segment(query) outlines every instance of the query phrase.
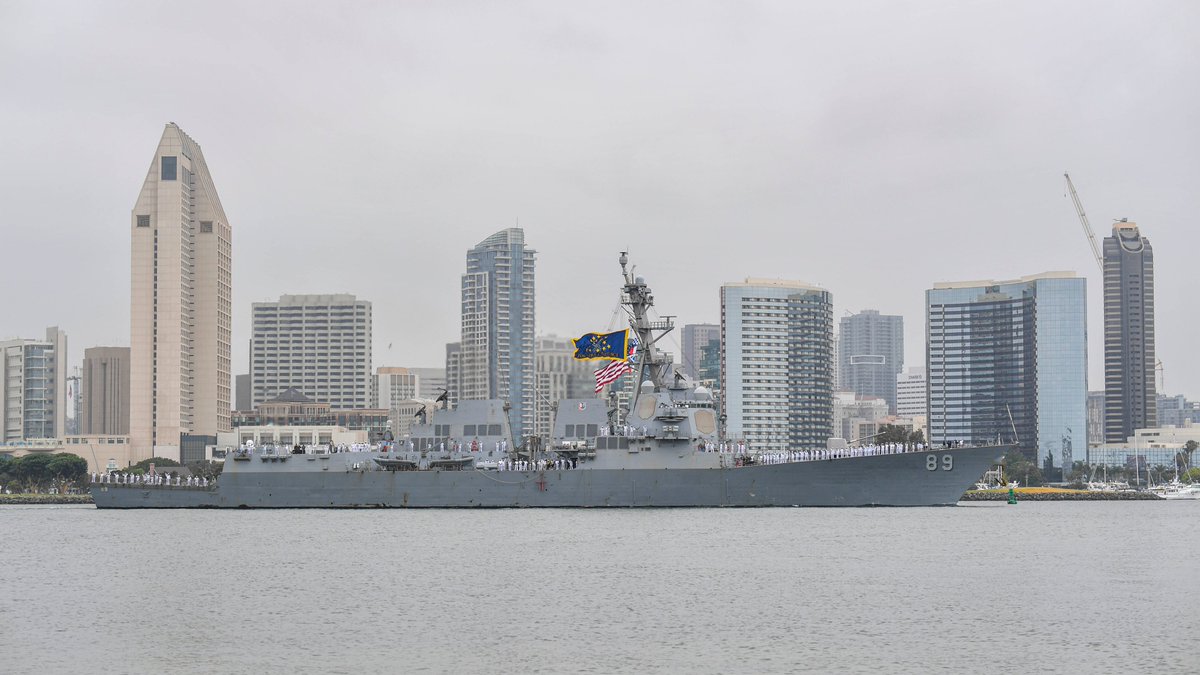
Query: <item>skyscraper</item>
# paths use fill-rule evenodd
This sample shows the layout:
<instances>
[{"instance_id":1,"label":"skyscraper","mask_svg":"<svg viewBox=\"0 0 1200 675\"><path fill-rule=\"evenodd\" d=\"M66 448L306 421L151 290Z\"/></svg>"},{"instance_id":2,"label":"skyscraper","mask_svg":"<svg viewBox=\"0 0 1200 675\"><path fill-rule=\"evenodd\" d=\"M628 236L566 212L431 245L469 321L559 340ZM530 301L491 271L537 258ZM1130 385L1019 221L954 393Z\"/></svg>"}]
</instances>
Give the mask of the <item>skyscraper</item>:
<instances>
[{"instance_id":1,"label":"skyscraper","mask_svg":"<svg viewBox=\"0 0 1200 675\"><path fill-rule=\"evenodd\" d=\"M67 342L66 334L56 327L49 327L44 340L24 339L0 341L0 442L10 442L41 438L60 438L66 433L67 391L66 376Z\"/></svg>"},{"instance_id":2,"label":"skyscraper","mask_svg":"<svg viewBox=\"0 0 1200 675\"><path fill-rule=\"evenodd\" d=\"M865 310L857 314L841 318L838 339L838 385L841 391L851 391L861 396L883 398L887 403L891 412L896 413L896 379L902 369L904 357L903 330L903 317L895 315L882 315L876 310Z\"/></svg>"},{"instance_id":3,"label":"skyscraper","mask_svg":"<svg viewBox=\"0 0 1200 675\"><path fill-rule=\"evenodd\" d=\"M211 436L230 429L231 369L231 230L199 145L172 123L166 126L131 215L131 266L130 434L134 457L177 456L183 434Z\"/></svg>"},{"instance_id":4,"label":"skyscraper","mask_svg":"<svg viewBox=\"0 0 1200 675\"><path fill-rule=\"evenodd\" d=\"M256 406L281 394L289 389L294 389L317 402L330 404L333 410L363 409L372 407L372 303L349 294L324 295L282 295L278 302L261 302L252 304L251 375L251 405Z\"/></svg>"},{"instance_id":5,"label":"skyscraper","mask_svg":"<svg viewBox=\"0 0 1200 675\"><path fill-rule=\"evenodd\" d=\"M1068 272L1051 272L1010 281L982 281L938 284L926 291L929 436L934 444L954 441L975 444L995 443L998 439L1015 443L1031 460L1061 468L1086 458L1087 422L1086 281Z\"/></svg>"},{"instance_id":6,"label":"skyscraper","mask_svg":"<svg viewBox=\"0 0 1200 675\"><path fill-rule=\"evenodd\" d=\"M535 251L526 248L522 229L509 228L491 235L466 253L466 271L461 278L461 337L458 400L503 399L511 403L510 424L514 439L532 433L535 413L534 274Z\"/></svg>"},{"instance_id":7,"label":"skyscraper","mask_svg":"<svg viewBox=\"0 0 1200 675\"><path fill-rule=\"evenodd\" d=\"M82 371L82 416L79 433L86 435L128 435L130 418L130 349L126 347L93 347L85 350Z\"/></svg>"},{"instance_id":8,"label":"skyscraper","mask_svg":"<svg viewBox=\"0 0 1200 675\"><path fill-rule=\"evenodd\" d=\"M716 342L719 346L720 336L720 326L716 324L689 324L682 327L682 342L681 346L682 370L693 380L700 380L699 373L703 356L703 349L711 343Z\"/></svg>"},{"instance_id":9,"label":"skyscraper","mask_svg":"<svg viewBox=\"0 0 1200 675\"><path fill-rule=\"evenodd\" d=\"M1108 443L1123 443L1137 429L1157 427L1157 404L1154 371L1156 363L1155 352L1153 251L1148 239L1142 237L1136 224L1131 222L1116 222L1111 236L1103 240L1104 264L1105 372L1105 438Z\"/></svg>"},{"instance_id":10,"label":"skyscraper","mask_svg":"<svg viewBox=\"0 0 1200 675\"><path fill-rule=\"evenodd\" d=\"M743 283L727 283L721 287L721 409L726 418L726 434L729 438L744 439L753 450L777 450L824 447L833 433L832 295L827 290L795 281L748 279Z\"/></svg>"}]
</instances>

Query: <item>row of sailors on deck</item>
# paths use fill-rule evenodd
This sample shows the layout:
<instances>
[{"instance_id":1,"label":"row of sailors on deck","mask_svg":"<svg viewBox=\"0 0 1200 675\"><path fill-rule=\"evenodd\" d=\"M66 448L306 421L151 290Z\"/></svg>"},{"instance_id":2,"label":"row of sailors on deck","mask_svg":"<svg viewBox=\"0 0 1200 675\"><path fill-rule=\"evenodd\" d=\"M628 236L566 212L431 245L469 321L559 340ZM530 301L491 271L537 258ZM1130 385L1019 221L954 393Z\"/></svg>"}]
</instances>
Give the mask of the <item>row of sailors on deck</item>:
<instances>
[{"instance_id":1,"label":"row of sailors on deck","mask_svg":"<svg viewBox=\"0 0 1200 675\"><path fill-rule=\"evenodd\" d=\"M186 486L207 487L209 483L207 478L190 476L186 477L172 476L165 474L147 474L143 475L119 473L91 473L92 483L103 484L114 484L160 486Z\"/></svg>"},{"instance_id":2,"label":"row of sailors on deck","mask_svg":"<svg viewBox=\"0 0 1200 675\"><path fill-rule=\"evenodd\" d=\"M901 444L885 444L841 449L823 449L819 450L766 453L758 453L757 458L760 463L769 464L860 457L895 454L919 451L925 447L923 444L907 447Z\"/></svg>"},{"instance_id":3,"label":"row of sailors on deck","mask_svg":"<svg viewBox=\"0 0 1200 675\"><path fill-rule=\"evenodd\" d=\"M577 468L578 459L558 458L555 459L527 460L515 460L509 459L500 461L497 466L497 470L502 471L522 471L555 470L565 470Z\"/></svg>"},{"instance_id":4,"label":"row of sailors on deck","mask_svg":"<svg viewBox=\"0 0 1200 675\"><path fill-rule=\"evenodd\" d=\"M454 452L463 452L468 450L471 452L479 452L485 449L486 444L474 439L469 444L452 440L448 447L445 441L439 442L439 451L444 452L448 449ZM493 442L493 452L507 453L509 445L507 440L501 440ZM412 442L409 440L409 449L412 450Z\"/></svg>"},{"instance_id":5,"label":"row of sailors on deck","mask_svg":"<svg viewBox=\"0 0 1200 675\"><path fill-rule=\"evenodd\" d=\"M366 452L371 450L371 446L366 443L339 444L335 445L327 443L314 445L306 444L288 446L284 445L275 445L267 443L256 446L263 454L285 454L293 452L298 449L303 450L304 454L325 454L349 452ZM239 450L250 452L255 450L256 445L253 440L246 440Z\"/></svg>"}]
</instances>

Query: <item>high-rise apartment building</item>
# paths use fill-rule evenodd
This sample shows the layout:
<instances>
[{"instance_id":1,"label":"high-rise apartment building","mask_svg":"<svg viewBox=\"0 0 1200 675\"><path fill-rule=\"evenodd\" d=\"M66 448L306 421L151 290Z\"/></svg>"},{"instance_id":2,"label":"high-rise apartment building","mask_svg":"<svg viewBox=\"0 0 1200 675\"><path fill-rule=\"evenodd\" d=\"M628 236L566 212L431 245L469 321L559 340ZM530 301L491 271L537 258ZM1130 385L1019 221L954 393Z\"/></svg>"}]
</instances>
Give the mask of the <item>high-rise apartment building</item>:
<instances>
[{"instance_id":1,"label":"high-rise apartment building","mask_svg":"<svg viewBox=\"0 0 1200 675\"><path fill-rule=\"evenodd\" d=\"M1108 443L1119 443L1134 435L1136 429L1153 428L1157 426L1155 379L1154 274L1153 251L1148 239L1142 237L1136 223L1116 222L1111 235L1103 240L1104 265L1105 371L1105 436Z\"/></svg>"},{"instance_id":2,"label":"high-rise apartment building","mask_svg":"<svg viewBox=\"0 0 1200 675\"><path fill-rule=\"evenodd\" d=\"M537 393L535 407L534 433L546 442L550 439L557 404L564 399L595 398L595 379L594 370L603 365L598 366L596 361L583 361L574 359L575 347L570 339L553 336L539 336L536 341L536 373Z\"/></svg>"},{"instance_id":3,"label":"high-rise apartment building","mask_svg":"<svg viewBox=\"0 0 1200 675\"><path fill-rule=\"evenodd\" d=\"M925 366L908 368L896 376L896 412L897 416L910 419L919 416L924 416L928 415L927 400L927 380Z\"/></svg>"},{"instance_id":4,"label":"high-rise apartment building","mask_svg":"<svg viewBox=\"0 0 1200 675\"><path fill-rule=\"evenodd\" d=\"M981 281L937 284L926 292L929 437L933 443L959 442L977 444L1014 441L1028 457L1043 466L1048 458L1053 467L1070 467L1073 461L1086 459L1087 422L1086 405L1087 394L1086 281L1068 272L1051 272L1010 281Z\"/></svg>"},{"instance_id":5,"label":"high-rise apartment building","mask_svg":"<svg viewBox=\"0 0 1200 675\"><path fill-rule=\"evenodd\" d=\"M49 327L44 340L24 339L0 341L0 440L4 443L43 438L60 438L66 434L67 408L67 341L66 334L56 327Z\"/></svg>"},{"instance_id":6,"label":"high-rise apartment building","mask_svg":"<svg viewBox=\"0 0 1200 675\"><path fill-rule=\"evenodd\" d=\"M535 251L526 248L523 229L509 228L491 235L466 253L466 271L461 278L461 332L458 400L503 399L511 404L510 425L514 438L521 438L533 431L535 410L535 352L534 333Z\"/></svg>"},{"instance_id":7,"label":"high-rise apartment building","mask_svg":"<svg viewBox=\"0 0 1200 675\"><path fill-rule=\"evenodd\" d=\"M865 310L857 314L841 317L838 339L838 385L840 391L851 391L861 396L882 398L887 402L891 412L896 413L896 380L902 369L904 357L903 317L895 315L882 315L876 310Z\"/></svg>"},{"instance_id":8,"label":"high-rise apartment building","mask_svg":"<svg viewBox=\"0 0 1200 675\"><path fill-rule=\"evenodd\" d=\"M231 229L199 145L172 123L166 126L131 215L131 264L130 435L134 457L177 456L183 435L211 436L230 428L231 376Z\"/></svg>"},{"instance_id":9,"label":"high-rise apartment building","mask_svg":"<svg viewBox=\"0 0 1200 675\"><path fill-rule=\"evenodd\" d=\"M713 343L717 344L719 350L720 336L720 324L689 324L682 327L681 356L682 361L681 366L686 375L693 380L700 380L699 374L703 357L703 349Z\"/></svg>"},{"instance_id":10,"label":"high-rise apartment building","mask_svg":"<svg viewBox=\"0 0 1200 675\"><path fill-rule=\"evenodd\" d=\"M753 450L777 450L824 447L833 433L832 297L828 290L794 281L747 279L742 283L726 283L721 290L721 408L726 418L726 434L729 438L744 439Z\"/></svg>"},{"instance_id":11,"label":"high-rise apartment building","mask_svg":"<svg viewBox=\"0 0 1200 675\"><path fill-rule=\"evenodd\" d=\"M130 418L130 347L93 347L85 350L82 371L82 400L80 433L84 435L128 435Z\"/></svg>"},{"instance_id":12,"label":"high-rise apartment building","mask_svg":"<svg viewBox=\"0 0 1200 675\"><path fill-rule=\"evenodd\" d=\"M333 410L364 409L372 407L372 304L349 294L325 295L282 295L278 302L261 302L252 304L251 373L251 405L257 406L292 388L318 402L330 404Z\"/></svg>"}]
</instances>

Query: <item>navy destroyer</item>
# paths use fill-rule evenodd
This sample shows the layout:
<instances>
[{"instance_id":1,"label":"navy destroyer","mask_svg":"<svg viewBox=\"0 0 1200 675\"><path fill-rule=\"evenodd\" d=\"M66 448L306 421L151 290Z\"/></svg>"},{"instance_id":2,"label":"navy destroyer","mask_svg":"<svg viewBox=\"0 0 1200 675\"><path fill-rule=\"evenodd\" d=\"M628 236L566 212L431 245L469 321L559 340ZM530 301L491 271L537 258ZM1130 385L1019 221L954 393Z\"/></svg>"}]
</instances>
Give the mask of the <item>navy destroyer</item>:
<instances>
[{"instance_id":1,"label":"navy destroyer","mask_svg":"<svg viewBox=\"0 0 1200 675\"><path fill-rule=\"evenodd\" d=\"M454 409L435 411L408 438L351 453L320 449L240 448L227 455L222 475L210 484L182 485L170 480L130 483L105 475L90 488L97 507L104 508L595 507L952 506L1010 446L1000 445L912 450L807 449L766 453L721 438L713 395L682 374L656 343L673 328L670 319L651 319L654 298L644 278L635 276L622 252L622 300L637 347L637 356L624 361L637 382L626 418L616 425L600 399L563 401L557 408L554 438L545 444L532 440L517 448L508 439L507 406L501 401L463 401Z\"/></svg>"}]
</instances>

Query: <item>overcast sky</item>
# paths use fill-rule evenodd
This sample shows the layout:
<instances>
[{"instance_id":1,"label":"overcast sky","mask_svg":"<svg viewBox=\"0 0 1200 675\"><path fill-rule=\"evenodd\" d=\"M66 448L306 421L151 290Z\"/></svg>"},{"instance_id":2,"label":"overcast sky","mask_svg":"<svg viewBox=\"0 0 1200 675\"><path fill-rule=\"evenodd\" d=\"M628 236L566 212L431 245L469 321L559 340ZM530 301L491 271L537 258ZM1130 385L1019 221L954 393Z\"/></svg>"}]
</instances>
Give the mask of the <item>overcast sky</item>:
<instances>
[{"instance_id":1,"label":"overcast sky","mask_svg":"<svg viewBox=\"0 0 1200 675\"><path fill-rule=\"evenodd\" d=\"M3 1L0 13L0 337L40 337L48 324L67 330L74 364L87 346L129 344L129 217L165 123L173 120L201 144L234 234L234 371L246 372L250 303L293 293L349 292L374 302L374 365L441 366L445 342L458 339L459 283L466 250L495 231L519 223L537 252L538 332L566 335L609 326L619 283L616 251L626 247L656 292L659 311L685 322L719 322L719 286L749 276L800 279L830 288L838 316L868 307L905 316L907 363L924 363L924 291L936 281L1014 277L1051 270L1073 270L1088 276L1091 389L1103 388L1100 276L1064 187L1063 171L1071 171L1098 236L1107 236L1113 218L1135 219L1155 247L1158 356L1165 363L1166 391L1200 398L1200 284L1196 272L1200 241L1200 2L874 2L338 3L301 11L296 3L68 3Z\"/></svg>"}]
</instances>

